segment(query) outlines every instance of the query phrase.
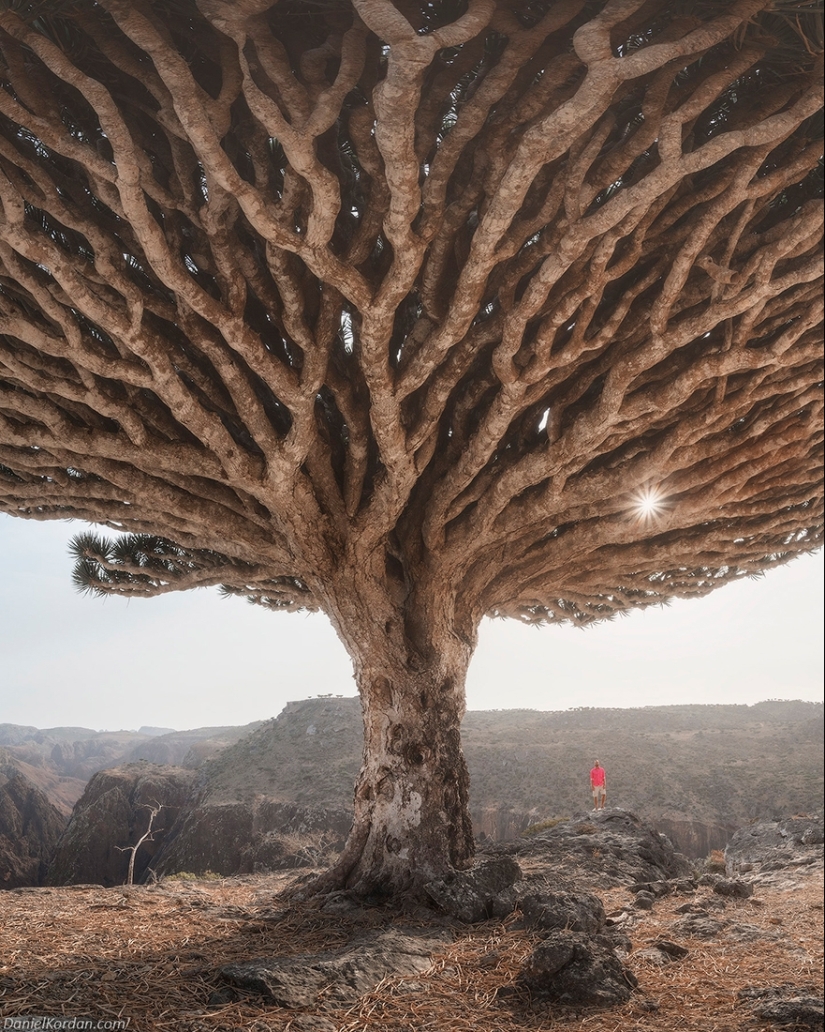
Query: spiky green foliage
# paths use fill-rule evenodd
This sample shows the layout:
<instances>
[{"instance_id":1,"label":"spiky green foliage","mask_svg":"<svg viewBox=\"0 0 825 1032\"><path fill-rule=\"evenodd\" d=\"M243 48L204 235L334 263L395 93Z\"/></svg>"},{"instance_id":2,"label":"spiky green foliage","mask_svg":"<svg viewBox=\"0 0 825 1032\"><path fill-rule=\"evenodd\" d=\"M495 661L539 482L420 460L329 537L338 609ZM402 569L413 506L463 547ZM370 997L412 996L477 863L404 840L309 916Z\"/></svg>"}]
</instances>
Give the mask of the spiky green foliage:
<instances>
[{"instance_id":1,"label":"spiky green foliage","mask_svg":"<svg viewBox=\"0 0 825 1032\"><path fill-rule=\"evenodd\" d=\"M252 564L239 563L211 550L186 549L156 535L144 534L124 534L112 539L91 531L76 534L70 544L70 553L76 561L71 579L80 592L101 596L112 594L149 597L183 587L217 587L224 596L244 596L251 602L272 609L290 610L313 608L305 587L295 578L270 578ZM235 585L222 584L222 573L236 578Z\"/></svg>"}]
</instances>

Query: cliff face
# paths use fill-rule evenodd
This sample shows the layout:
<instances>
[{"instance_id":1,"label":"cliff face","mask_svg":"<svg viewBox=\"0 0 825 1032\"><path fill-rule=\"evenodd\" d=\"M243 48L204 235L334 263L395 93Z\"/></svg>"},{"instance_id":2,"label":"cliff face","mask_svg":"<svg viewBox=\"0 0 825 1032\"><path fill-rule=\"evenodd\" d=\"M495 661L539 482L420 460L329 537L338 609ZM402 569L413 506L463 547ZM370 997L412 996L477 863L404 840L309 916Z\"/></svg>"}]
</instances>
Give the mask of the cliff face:
<instances>
[{"instance_id":1,"label":"cliff face","mask_svg":"<svg viewBox=\"0 0 825 1032\"><path fill-rule=\"evenodd\" d=\"M212 803L200 802L184 812L156 856L152 866L157 875L182 872L197 873L209 872L227 876L322 864L340 851L351 824L351 813L347 810L302 806L262 798L256 801Z\"/></svg>"},{"instance_id":2,"label":"cliff face","mask_svg":"<svg viewBox=\"0 0 825 1032\"><path fill-rule=\"evenodd\" d=\"M687 856L696 859L707 857L713 850L724 850L736 830L736 826L731 824L725 825L686 820L676 820L661 816L657 821L657 827L674 842L679 850Z\"/></svg>"},{"instance_id":3,"label":"cliff face","mask_svg":"<svg viewBox=\"0 0 825 1032\"><path fill-rule=\"evenodd\" d=\"M318 863L320 856L340 850L351 825L353 787L361 759L361 729L360 704L357 699L319 699L288 704L279 717L260 725L202 765L198 797L182 815L159 852L154 869L159 873L210 871L226 875ZM207 741L197 747L203 751Z\"/></svg>"},{"instance_id":4,"label":"cliff face","mask_svg":"<svg viewBox=\"0 0 825 1032\"><path fill-rule=\"evenodd\" d=\"M22 886L43 884L49 861L66 824L66 820L38 788L31 783L12 764L0 762L0 888L10 889Z\"/></svg>"},{"instance_id":5,"label":"cliff face","mask_svg":"<svg viewBox=\"0 0 825 1032\"><path fill-rule=\"evenodd\" d=\"M152 836L141 844L135 855L134 882L143 880L165 838L191 797L195 784L196 772L182 768L158 766L146 763L137 763L95 774L75 808L70 822L56 849L48 874L48 883L53 885L93 883L108 886L123 884L127 881L131 847L135 846L147 830L151 808L161 806L152 824Z\"/></svg>"}]
</instances>

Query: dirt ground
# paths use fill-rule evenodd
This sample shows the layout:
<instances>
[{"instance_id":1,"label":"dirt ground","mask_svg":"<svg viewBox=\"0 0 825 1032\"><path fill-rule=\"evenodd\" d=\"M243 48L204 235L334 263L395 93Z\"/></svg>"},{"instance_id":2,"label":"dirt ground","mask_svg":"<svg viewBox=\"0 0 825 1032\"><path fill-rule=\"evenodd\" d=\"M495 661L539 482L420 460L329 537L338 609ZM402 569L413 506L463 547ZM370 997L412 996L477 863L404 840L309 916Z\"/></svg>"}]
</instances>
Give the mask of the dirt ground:
<instances>
[{"instance_id":1,"label":"dirt ground","mask_svg":"<svg viewBox=\"0 0 825 1032\"><path fill-rule=\"evenodd\" d=\"M674 895L659 899L651 911L631 910L632 894L624 888L601 893L608 915L629 914L624 924L633 946L625 962L639 982L629 1003L609 1010L576 1012L533 1001L515 985L520 965L537 941L537 933L512 929L513 919L451 928L452 941L434 955L429 970L415 977L387 979L348 1006L325 1004L299 1011L278 1007L251 993L222 1004L220 966L231 962L274 954L297 955L345 945L349 931L340 918L324 913L313 904L286 905L279 896L295 875L267 875L211 880L167 880L156 886L111 888L87 886L0 891L0 1017L4 1029L26 1016L74 1019L41 1027L124 1029L137 1032L511 1032L563 1029L567 1032L776 1032L793 1028L755 1019L749 1004L738 997L741 989L793 986L802 994L821 996L823 976L823 882L821 870L807 870L758 885L753 898L724 900L703 886L690 896ZM672 929L686 901L705 906L724 927L711 939L687 938ZM662 965L643 951L659 939L671 939L689 951L685 958ZM421 910L405 914L374 907L360 923L428 923Z\"/></svg>"}]
</instances>

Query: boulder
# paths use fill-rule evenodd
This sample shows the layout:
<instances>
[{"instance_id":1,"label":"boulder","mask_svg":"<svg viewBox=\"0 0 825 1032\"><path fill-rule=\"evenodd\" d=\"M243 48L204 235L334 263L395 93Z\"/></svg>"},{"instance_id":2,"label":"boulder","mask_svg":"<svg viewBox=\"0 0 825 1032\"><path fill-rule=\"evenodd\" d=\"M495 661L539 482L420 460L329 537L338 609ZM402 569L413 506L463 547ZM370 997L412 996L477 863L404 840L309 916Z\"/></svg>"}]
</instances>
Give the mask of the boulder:
<instances>
[{"instance_id":1,"label":"boulder","mask_svg":"<svg viewBox=\"0 0 825 1032\"><path fill-rule=\"evenodd\" d=\"M457 872L448 879L434 880L425 886L426 893L444 912L464 922L473 923L493 917L503 918L513 911L517 898L514 884L521 874L520 866L508 856L501 856L479 863L470 870Z\"/></svg>"},{"instance_id":2,"label":"boulder","mask_svg":"<svg viewBox=\"0 0 825 1032\"><path fill-rule=\"evenodd\" d=\"M516 926L547 931L563 929L590 934L597 934L605 928L607 919L602 902L597 896L589 893L545 892L534 892L526 895L518 903L523 918Z\"/></svg>"},{"instance_id":3,"label":"boulder","mask_svg":"<svg viewBox=\"0 0 825 1032\"><path fill-rule=\"evenodd\" d=\"M636 983L635 977L625 969L608 940L600 936L591 937L583 933L563 930L552 933L537 946L524 963L519 975L519 982L530 991L532 996L568 1006L612 1006L627 1002Z\"/></svg>"}]
</instances>

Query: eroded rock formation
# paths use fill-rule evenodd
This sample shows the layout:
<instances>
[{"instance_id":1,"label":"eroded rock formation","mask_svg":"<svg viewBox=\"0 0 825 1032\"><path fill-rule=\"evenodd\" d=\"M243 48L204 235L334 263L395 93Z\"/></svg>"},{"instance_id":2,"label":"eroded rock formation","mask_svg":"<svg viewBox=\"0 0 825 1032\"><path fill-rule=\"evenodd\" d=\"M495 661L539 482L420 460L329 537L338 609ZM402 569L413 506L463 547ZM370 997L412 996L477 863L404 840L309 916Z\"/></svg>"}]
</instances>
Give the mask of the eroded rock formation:
<instances>
[{"instance_id":1,"label":"eroded rock formation","mask_svg":"<svg viewBox=\"0 0 825 1032\"><path fill-rule=\"evenodd\" d=\"M65 827L65 819L40 790L25 778L11 763L5 762L0 757L0 888L7 889L22 886L43 884L50 858Z\"/></svg>"},{"instance_id":2,"label":"eroded rock formation","mask_svg":"<svg viewBox=\"0 0 825 1032\"><path fill-rule=\"evenodd\" d=\"M123 884L127 878L131 847L135 847L147 830L151 809L160 808L153 821L151 837L141 844L135 855L134 880L141 881L152 864L154 856L190 798L196 779L195 771L144 763L136 763L94 774L75 809L70 822L58 845L47 877L50 884L94 883L109 886Z\"/></svg>"}]
</instances>

